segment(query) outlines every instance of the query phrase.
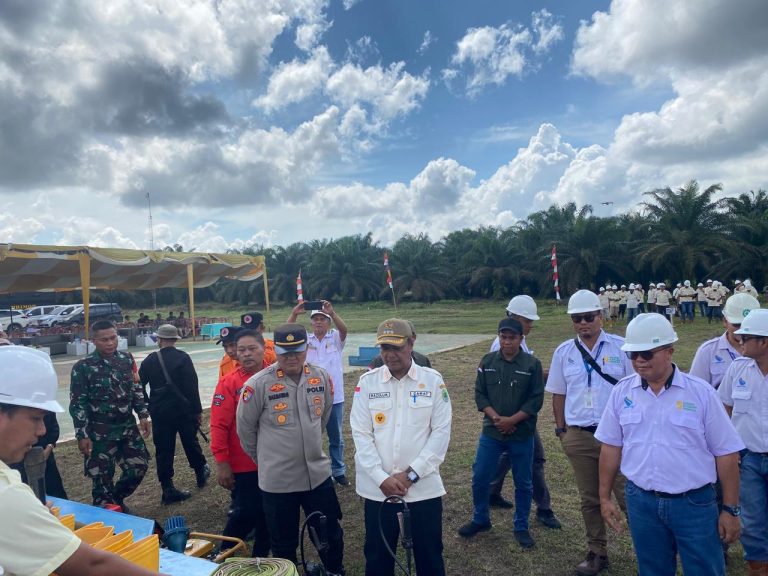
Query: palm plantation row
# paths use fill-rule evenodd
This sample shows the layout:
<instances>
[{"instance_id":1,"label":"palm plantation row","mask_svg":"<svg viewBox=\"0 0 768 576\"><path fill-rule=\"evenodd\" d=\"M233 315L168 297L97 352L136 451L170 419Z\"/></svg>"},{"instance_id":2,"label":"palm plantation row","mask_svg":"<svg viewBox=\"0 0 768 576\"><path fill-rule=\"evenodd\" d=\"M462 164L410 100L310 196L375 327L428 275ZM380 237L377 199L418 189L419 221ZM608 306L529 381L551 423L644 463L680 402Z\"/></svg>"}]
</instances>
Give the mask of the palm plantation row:
<instances>
[{"instance_id":1,"label":"palm plantation row","mask_svg":"<svg viewBox=\"0 0 768 576\"><path fill-rule=\"evenodd\" d=\"M696 180L678 189L664 188L645 193L640 203L629 212L611 217L594 216L592 206L558 205L533 213L510 228L485 227L455 231L435 242L424 234L403 236L390 248L373 241L371 233L274 247L253 246L243 252L266 256L270 297L273 302L293 302L296 297L296 277L301 270L305 298L362 302L391 298L383 265L383 252L388 251L397 301L411 300L428 302L444 298L504 298L520 291L539 297L553 297L550 251L556 244L561 290L565 296L584 286L594 289L607 282L700 281L711 277L725 281L748 276L759 289L768 281L768 194L764 190L713 200L723 187L715 184L701 191ZM210 288L197 291L197 299L240 304L264 302L262 280L251 282L221 281ZM185 290L158 290L158 304L183 303ZM136 307L146 305L147 293L124 294Z\"/></svg>"},{"instance_id":2,"label":"palm plantation row","mask_svg":"<svg viewBox=\"0 0 768 576\"><path fill-rule=\"evenodd\" d=\"M455 231L436 242L424 234L403 236L388 250L397 298L430 301L447 297L485 297L502 298L519 291L539 296L553 296L550 256L552 245L556 244L560 281L564 294L610 281L702 280L713 276L725 281L738 277L750 277L759 288L768 280L768 194L762 190L713 201L721 186L716 184L701 191L696 181L676 190L665 188L646 193L643 202L633 212L611 217L594 216L590 205L579 208L573 202L534 213L514 226L504 229L487 227ZM312 298L332 298L361 301L391 298L383 267L384 247L372 241L371 233L263 249L254 246L253 252L266 255L271 299L288 302L295 299L295 279L301 268L305 294ZM220 282L216 300L229 301L260 300L262 286Z\"/></svg>"}]
</instances>

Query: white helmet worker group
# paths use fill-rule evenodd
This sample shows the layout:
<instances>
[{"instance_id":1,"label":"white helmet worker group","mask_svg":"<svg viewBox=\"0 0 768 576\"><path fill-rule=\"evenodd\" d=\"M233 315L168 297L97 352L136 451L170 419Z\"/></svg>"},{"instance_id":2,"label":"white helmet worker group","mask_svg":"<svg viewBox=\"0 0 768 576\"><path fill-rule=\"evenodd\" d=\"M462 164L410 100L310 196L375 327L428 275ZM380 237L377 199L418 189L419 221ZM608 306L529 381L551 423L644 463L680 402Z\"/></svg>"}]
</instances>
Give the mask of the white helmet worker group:
<instances>
[{"instance_id":1,"label":"white helmet worker group","mask_svg":"<svg viewBox=\"0 0 768 576\"><path fill-rule=\"evenodd\" d=\"M64 408L56 401L56 393L58 386L58 379L49 355L39 350L21 346L5 346L0 348L0 403L35 408L52 412L63 412Z\"/></svg>"}]
</instances>

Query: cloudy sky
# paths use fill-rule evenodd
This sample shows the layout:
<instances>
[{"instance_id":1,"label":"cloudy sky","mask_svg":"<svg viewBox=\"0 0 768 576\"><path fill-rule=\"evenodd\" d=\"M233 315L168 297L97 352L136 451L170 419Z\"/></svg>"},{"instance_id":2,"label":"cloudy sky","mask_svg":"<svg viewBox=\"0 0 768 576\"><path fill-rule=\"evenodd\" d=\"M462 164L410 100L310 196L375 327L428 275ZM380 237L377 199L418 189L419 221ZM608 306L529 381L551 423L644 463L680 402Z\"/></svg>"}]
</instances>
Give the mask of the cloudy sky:
<instances>
[{"instance_id":1,"label":"cloudy sky","mask_svg":"<svg viewBox=\"0 0 768 576\"><path fill-rule=\"evenodd\" d=\"M645 191L697 179L704 186L721 181L728 195L768 187L768 12L764 0L562 0L558 1L438 0L49 0L3 0L0 4L0 241L149 248L147 193L151 199L155 247L178 243L188 249L215 251L369 232L386 245L407 232L428 232L434 240L455 229L485 225L508 225L555 202L591 203L599 216L635 207Z\"/></svg>"}]
</instances>

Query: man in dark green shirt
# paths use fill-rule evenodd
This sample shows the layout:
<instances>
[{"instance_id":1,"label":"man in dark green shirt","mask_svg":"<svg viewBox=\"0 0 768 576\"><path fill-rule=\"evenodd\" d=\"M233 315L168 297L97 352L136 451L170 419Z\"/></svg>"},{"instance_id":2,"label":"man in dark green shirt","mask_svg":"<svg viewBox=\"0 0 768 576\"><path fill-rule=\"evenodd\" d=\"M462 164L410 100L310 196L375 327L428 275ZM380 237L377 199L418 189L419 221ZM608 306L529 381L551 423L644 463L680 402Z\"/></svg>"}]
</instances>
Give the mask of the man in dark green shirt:
<instances>
[{"instance_id":1,"label":"man in dark green shirt","mask_svg":"<svg viewBox=\"0 0 768 576\"><path fill-rule=\"evenodd\" d=\"M514 536L522 548L529 548L535 545L529 532L528 519L532 501L533 434L536 427L537 415L543 404L544 388L541 361L520 349L523 331L522 323L512 318L505 318L499 323L498 330L500 350L484 355L478 368L475 386L475 398L478 410L485 414L473 469L472 485L474 510L473 519L459 529L459 535L469 537L491 528L489 509L489 486L501 454L506 451L509 455L515 489Z\"/></svg>"}]
</instances>

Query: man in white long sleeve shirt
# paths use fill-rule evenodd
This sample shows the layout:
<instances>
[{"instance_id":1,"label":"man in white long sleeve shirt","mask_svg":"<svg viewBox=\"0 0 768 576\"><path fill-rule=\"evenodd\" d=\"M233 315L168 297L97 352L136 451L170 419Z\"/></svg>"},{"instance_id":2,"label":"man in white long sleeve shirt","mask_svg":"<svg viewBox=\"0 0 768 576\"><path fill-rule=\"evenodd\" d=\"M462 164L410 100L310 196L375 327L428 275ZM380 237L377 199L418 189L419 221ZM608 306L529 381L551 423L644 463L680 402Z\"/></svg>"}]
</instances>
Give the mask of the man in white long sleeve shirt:
<instances>
[{"instance_id":1,"label":"man in white long sleeve shirt","mask_svg":"<svg viewBox=\"0 0 768 576\"><path fill-rule=\"evenodd\" d=\"M355 390L350 419L356 451L356 491L364 499L366 535L365 542L366 576L391 576L394 572L394 561L383 544L379 531L379 514L381 510L381 525L390 547L395 550L399 531L397 513L403 511L404 505L385 502L389 497L397 497L406 502L409 510L417 574L445 575L442 538L442 496L446 493L438 470L449 445L452 413L450 399L441 375L435 370L419 366L411 359L413 344L410 327L405 320L389 319L379 324L376 343L380 346L384 366L372 370L362 376Z\"/></svg>"}]
</instances>

